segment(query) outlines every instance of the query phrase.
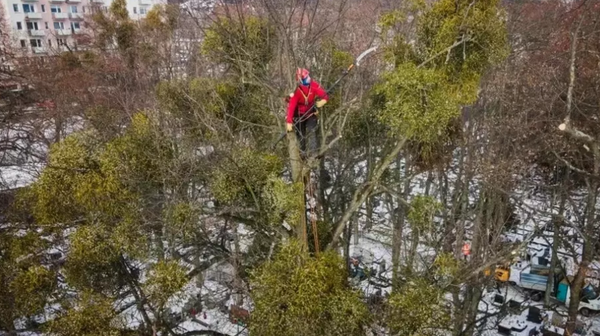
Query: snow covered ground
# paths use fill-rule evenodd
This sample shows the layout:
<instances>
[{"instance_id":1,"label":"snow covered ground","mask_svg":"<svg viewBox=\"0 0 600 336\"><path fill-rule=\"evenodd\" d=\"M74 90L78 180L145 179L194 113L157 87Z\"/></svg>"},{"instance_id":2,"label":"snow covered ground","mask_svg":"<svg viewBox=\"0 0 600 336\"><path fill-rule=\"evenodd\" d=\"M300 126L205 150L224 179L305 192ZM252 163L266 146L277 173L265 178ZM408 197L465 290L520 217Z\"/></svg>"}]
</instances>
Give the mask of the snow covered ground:
<instances>
[{"instance_id":1,"label":"snow covered ground","mask_svg":"<svg viewBox=\"0 0 600 336\"><path fill-rule=\"evenodd\" d=\"M7 190L19 188L26 186L30 184L38 177L40 173L43 168L41 164L30 164L32 165L16 166L10 166L0 167L0 186L1 190Z\"/></svg>"}]
</instances>

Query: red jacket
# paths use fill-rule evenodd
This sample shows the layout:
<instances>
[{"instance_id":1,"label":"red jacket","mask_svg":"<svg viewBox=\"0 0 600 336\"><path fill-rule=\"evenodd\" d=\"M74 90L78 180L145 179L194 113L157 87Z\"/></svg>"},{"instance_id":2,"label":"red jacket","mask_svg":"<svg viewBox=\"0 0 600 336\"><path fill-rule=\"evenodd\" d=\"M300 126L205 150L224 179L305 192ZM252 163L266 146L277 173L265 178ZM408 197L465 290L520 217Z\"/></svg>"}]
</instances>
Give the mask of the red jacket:
<instances>
[{"instance_id":1,"label":"red jacket","mask_svg":"<svg viewBox=\"0 0 600 336\"><path fill-rule=\"evenodd\" d=\"M298 86L293 95L290 99L288 104L287 119L287 123L293 123L293 118L297 107L299 115L302 115L308 111L312 106L315 102L315 98L318 97L325 100L329 99L327 94L325 90L315 81L311 81L309 87L302 86Z\"/></svg>"}]
</instances>

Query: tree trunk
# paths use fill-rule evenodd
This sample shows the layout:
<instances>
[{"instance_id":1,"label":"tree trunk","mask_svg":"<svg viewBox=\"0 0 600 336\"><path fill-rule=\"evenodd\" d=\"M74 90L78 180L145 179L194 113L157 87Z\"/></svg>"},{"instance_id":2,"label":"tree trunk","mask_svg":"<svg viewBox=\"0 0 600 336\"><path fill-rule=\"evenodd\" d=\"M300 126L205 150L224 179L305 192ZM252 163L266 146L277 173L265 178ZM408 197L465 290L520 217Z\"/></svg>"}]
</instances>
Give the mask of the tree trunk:
<instances>
[{"instance_id":1,"label":"tree trunk","mask_svg":"<svg viewBox=\"0 0 600 336\"><path fill-rule=\"evenodd\" d=\"M452 335L455 336L460 336L462 335L464 316L465 316L464 311L464 306L460 299L460 286L451 286L452 297L452 301L454 305L454 315L452 320L454 325Z\"/></svg>"},{"instance_id":2,"label":"tree trunk","mask_svg":"<svg viewBox=\"0 0 600 336\"><path fill-rule=\"evenodd\" d=\"M469 187L471 180L470 166L471 162L470 157L470 151L469 130L464 131L463 142L460 153L459 166L453 198L453 208L452 217L449 222L453 224L450 228L446 227L446 231L454 229L455 234L445 238L449 240L443 246L452 250L451 245L451 238L455 238L455 243L453 251L455 257L459 260L463 260L462 248L465 240L465 227L468 219L469 201ZM463 336L465 324L469 319L469 313L474 291L473 285L470 284L466 286L463 301L460 300L460 286L456 286L452 293L454 306L454 311L456 315L454 323L454 336ZM476 255L475 249L471 246L472 255ZM486 194L482 192L480 196L480 202ZM458 263L463 265L467 263ZM475 232L473 237L475 239Z\"/></svg>"},{"instance_id":3,"label":"tree trunk","mask_svg":"<svg viewBox=\"0 0 600 336\"><path fill-rule=\"evenodd\" d=\"M588 192L586 209L585 224L583 232L583 250L581 263L578 265L578 269L573 282L570 287L570 303L568 309L568 315L567 326L565 330L565 335L572 335L575 330L580 300L580 296L588 270L594 254L595 244L597 235L595 233L597 192L598 184L595 178L588 178ZM595 147L595 173L599 166L600 157L596 156L599 153Z\"/></svg>"},{"instance_id":4,"label":"tree trunk","mask_svg":"<svg viewBox=\"0 0 600 336\"><path fill-rule=\"evenodd\" d=\"M407 259L406 266L407 274L412 275L414 272L414 261L417 253L419 238L420 240L419 229L420 228L413 228L411 225L411 242L410 251Z\"/></svg>"},{"instance_id":5,"label":"tree trunk","mask_svg":"<svg viewBox=\"0 0 600 336\"><path fill-rule=\"evenodd\" d=\"M61 112L58 112L56 108L54 108L55 116L55 126L54 143L57 143L61 141L62 136L63 122Z\"/></svg>"},{"instance_id":6,"label":"tree trunk","mask_svg":"<svg viewBox=\"0 0 600 336\"><path fill-rule=\"evenodd\" d=\"M396 209L393 197L388 194L387 196L389 200L390 208L392 215L392 223L393 227L392 236L392 290L397 291L400 285L399 279L400 262L400 256L402 244L403 228L404 217L402 207L399 201Z\"/></svg>"},{"instance_id":7,"label":"tree trunk","mask_svg":"<svg viewBox=\"0 0 600 336\"><path fill-rule=\"evenodd\" d=\"M588 188L586 211L583 233L583 250L581 263L578 265L578 269L573 282L570 286L571 291L567 325L565 329L565 335L573 335L576 326L578 309L580 301L580 295L585 279L588 267L593 258L595 245L595 236L594 231L597 190L598 187L596 179L600 170L600 151L598 147L597 139L573 129L570 124L570 119L572 110L573 94L575 83L575 77L578 35L584 18L583 14L580 19L577 27L573 34L571 44L571 52L569 70L569 84L567 94L567 114L564 120L564 123L559 126L559 130L566 131L573 135L577 139L591 144L594 161L593 178L586 177L586 181Z\"/></svg>"},{"instance_id":8,"label":"tree trunk","mask_svg":"<svg viewBox=\"0 0 600 336\"><path fill-rule=\"evenodd\" d=\"M469 300L469 304L467 305L468 309L468 315L466 319L466 324L465 329L461 336L471 336L474 334L477 315L478 311L478 307L481 299L482 293L482 285L478 283L475 285L471 285L472 287L470 291Z\"/></svg>"},{"instance_id":9,"label":"tree trunk","mask_svg":"<svg viewBox=\"0 0 600 336\"><path fill-rule=\"evenodd\" d=\"M458 172L451 197L451 210L447 211L447 203L444 206L444 232L442 249L444 253L449 253L453 252L452 244L455 243L458 231L456 226L458 217L460 216L461 204L460 200L462 196L462 190L461 185L464 173L465 150L463 147L460 152L459 161ZM446 172L443 172L444 180L444 186L442 190L443 200L447 202L447 195L449 186L448 178Z\"/></svg>"},{"instance_id":10,"label":"tree trunk","mask_svg":"<svg viewBox=\"0 0 600 336\"><path fill-rule=\"evenodd\" d=\"M469 200L468 201L469 185L469 180L465 179L463 183L463 187L460 196L460 202L457 208L459 212L458 213L460 218L456 223L455 230L456 228L456 242L454 250L456 258L462 258L462 247L464 243L465 239L465 226L467 219L467 215Z\"/></svg>"},{"instance_id":11,"label":"tree trunk","mask_svg":"<svg viewBox=\"0 0 600 336\"><path fill-rule=\"evenodd\" d=\"M563 216L565 207L566 199L566 192L564 189L564 182L563 184L563 188L559 191L560 197L558 214L557 218L552 219L553 230L553 234L552 253L551 257L550 270L548 275L547 282L546 290L544 300L544 307L550 307L550 300L553 292L556 285L554 281L556 274L556 269L558 265L558 258L557 253L559 246L559 231L562 226L563 220ZM566 177L568 179L568 172Z\"/></svg>"},{"instance_id":12,"label":"tree trunk","mask_svg":"<svg viewBox=\"0 0 600 336\"><path fill-rule=\"evenodd\" d=\"M418 246L419 239L419 235L418 228L411 228L411 247L407 262L406 263L406 268L411 272L413 268L413 264L416 254ZM403 190L403 195L404 199L408 199L411 192L411 186L410 188L411 179L409 178L411 166L411 164L407 154L405 162L404 173L401 177L404 181ZM399 202L399 206L402 211L400 211L401 218L400 219L401 232L402 232L406 217L407 213L407 206ZM400 159L398 159L398 165L400 165Z\"/></svg>"},{"instance_id":13,"label":"tree trunk","mask_svg":"<svg viewBox=\"0 0 600 336\"><path fill-rule=\"evenodd\" d=\"M487 226L491 223L495 223L495 218L490 214L502 215L501 211L497 211L499 198L482 186L478 202L476 218L474 222L473 233L471 248L471 258L468 262L472 269L479 266L485 250L487 235ZM469 336L473 335L478 311L478 306L481 299L482 291L482 287L479 275L475 275L475 278L470 280L465 292L466 292L462 305L464 313L461 336Z\"/></svg>"},{"instance_id":14,"label":"tree trunk","mask_svg":"<svg viewBox=\"0 0 600 336\"><path fill-rule=\"evenodd\" d=\"M239 306L243 306L243 297L240 293L243 289L240 275L240 271L239 269L241 264L240 257L240 249L238 229L238 224L234 222L233 227L234 245L232 262L234 269L234 281L233 285L234 295L234 301L235 305Z\"/></svg>"},{"instance_id":15,"label":"tree trunk","mask_svg":"<svg viewBox=\"0 0 600 336\"><path fill-rule=\"evenodd\" d=\"M348 274L350 274L350 241L352 233L351 227L349 223L348 224L344 231L344 257Z\"/></svg>"},{"instance_id":16,"label":"tree trunk","mask_svg":"<svg viewBox=\"0 0 600 336\"><path fill-rule=\"evenodd\" d=\"M350 273L350 243L352 232L352 228L349 222L344 229L343 236L344 249L343 251L345 262L346 268L348 272L349 275ZM344 212L346 207L346 202L345 195L346 194L342 193L341 198L341 207L342 212Z\"/></svg>"},{"instance_id":17,"label":"tree trunk","mask_svg":"<svg viewBox=\"0 0 600 336\"><path fill-rule=\"evenodd\" d=\"M373 223L372 224L373 212L373 197L368 195L366 203L366 220L364 228L367 232L371 230ZM367 161L367 176L370 177L372 172L373 165L371 140L368 126L367 122L367 134L368 142L366 151Z\"/></svg>"},{"instance_id":18,"label":"tree trunk","mask_svg":"<svg viewBox=\"0 0 600 336\"><path fill-rule=\"evenodd\" d=\"M424 195L427 196L429 196L431 187L431 185L433 182L434 174L430 171L429 170L425 185Z\"/></svg>"},{"instance_id":19,"label":"tree trunk","mask_svg":"<svg viewBox=\"0 0 600 336\"><path fill-rule=\"evenodd\" d=\"M288 146L288 150L292 175L292 179L294 183L302 183L302 190L305 190L305 185L303 175L303 169L302 160L300 156L298 141L295 132L287 132ZM308 249L306 218L306 210L304 209L297 223L293 223L295 227L296 235L297 239L301 242L305 249ZM303 192L303 208L306 204L306 196Z\"/></svg>"},{"instance_id":20,"label":"tree trunk","mask_svg":"<svg viewBox=\"0 0 600 336\"><path fill-rule=\"evenodd\" d=\"M448 198L448 181L447 174L444 172L443 167L440 167L439 175L440 195L440 200L442 208L442 222L444 226L444 230L440 242L442 251L446 253L451 252L451 244L452 242L450 238L452 228L449 224L450 222L449 213L452 213L449 211Z\"/></svg>"},{"instance_id":21,"label":"tree trunk","mask_svg":"<svg viewBox=\"0 0 600 336\"><path fill-rule=\"evenodd\" d=\"M471 157L470 139L471 129L467 126L463 136L463 145L461 153L461 161L460 159L461 166L460 170L463 172L462 189L460 196L460 202L458 207L459 211L459 219L456 226L456 235L455 254L458 258L462 258L461 252L463 244L465 240L465 228L468 218L467 214L469 207L469 187L471 180L471 166L472 162Z\"/></svg>"},{"instance_id":22,"label":"tree trunk","mask_svg":"<svg viewBox=\"0 0 600 336\"><path fill-rule=\"evenodd\" d=\"M330 223L331 221L329 214L329 205L327 202L325 191L327 187L328 183L327 178L326 180L327 172L325 166L325 154L318 160L318 168L319 172L318 177L318 189L316 194L318 206L321 210L321 215L323 219L326 223ZM321 139L326 139L324 127L324 122L319 122L319 130L321 134ZM325 141L320 141L321 145L321 149L325 148Z\"/></svg>"},{"instance_id":23,"label":"tree trunk","mask_svg":"<svg viewBox=\"0 0 600 336\"><path fill-rule=\"evenodd\" d=\"M357 215L356 214L353 218L352 223L354 234L354 242L353 240L354 245L358 245L359 243L359 216Z\"/></svg>"},{"instance_id":24,"label":"tree trunk","mask_svg":"<svg viewBox=\"0 0 600 336\"><path fill-rule=\"evenodd\" d=\"M399 198L397 204L398 204L397 208L394 207L395 203L391 197L390 202L393 213L392 220L393 225L392 240L392 289L397 290L400 285L400 278L399 273L402 264L401 251L403 235L403 229L405 221L406 211L406 205ZM410 182L407 178L409 174L409 162L407 158L405 162L404 173L403 175L401 170L402 162L400 155L396 159L396 164L397 174L399 181L404 181L404 184L402 188L402 197L407 198L410 193Z\"/></svg>"},{"instance_id":25,"label":"tree trunk","mask_svg":"<svg viewBox=\"0 0 600 336\"><path fill-rule=\"evenodd\" d=\"M328 200L327 200L325 191L328 184L326 177L327 172L326 171L324 157L319 162L319 188L318 192L319 198L319 202L322 212L323 220L327 223L331 223L331 219Z\"/></svg>"}]
</instances>

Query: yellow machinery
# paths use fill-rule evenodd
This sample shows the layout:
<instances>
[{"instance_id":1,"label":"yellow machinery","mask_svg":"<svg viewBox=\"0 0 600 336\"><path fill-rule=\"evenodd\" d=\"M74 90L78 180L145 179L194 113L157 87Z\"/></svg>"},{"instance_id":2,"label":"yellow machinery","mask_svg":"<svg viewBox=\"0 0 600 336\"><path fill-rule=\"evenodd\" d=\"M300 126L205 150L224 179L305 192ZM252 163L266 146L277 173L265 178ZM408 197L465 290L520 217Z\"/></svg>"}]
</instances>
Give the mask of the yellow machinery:
<instances>
[{"instance_id":1,"label":"yellow machinery","mask_svg":"<svg viewBox=\"0 0 600 336\"><path fill-rule=\"evenodd\" d=\"M494 275L494 279L500 282L506 282L509 280L510 276L510 267L508 263L507 264L503 264L497 265L495 271ZM490 270L490 268L486 268L484 272L485 277L486 276L490 276L491 275Z\"/></svg>"},{"instance_id":2,"label":"yellow machinery","mask_svg":"<svg viewBox=\"0 0 600 336\"><path fill-rule=\"evenodd\" d=\"M510 268L506 265L498 265L495 271L495 277L494 275L495 280L502 282L506 282L509 280L510 276Z\"/></svg>"},{"instance_id":3,"label":"yellow machinery","mask_svg":"<svg viewBox=\"0 0 600 336\"><path fill-rule=\"evenodd\" d=\"M511 256L503 261L503 263L498 263L495 268L494 279L499 282L508 282L510 278L510 267L512 262L516 261L518 252L519 251L515 250L511 252ZM485 276L491 276L490 268L486 268L484 272Z\"/></svg>"}]
</instances>

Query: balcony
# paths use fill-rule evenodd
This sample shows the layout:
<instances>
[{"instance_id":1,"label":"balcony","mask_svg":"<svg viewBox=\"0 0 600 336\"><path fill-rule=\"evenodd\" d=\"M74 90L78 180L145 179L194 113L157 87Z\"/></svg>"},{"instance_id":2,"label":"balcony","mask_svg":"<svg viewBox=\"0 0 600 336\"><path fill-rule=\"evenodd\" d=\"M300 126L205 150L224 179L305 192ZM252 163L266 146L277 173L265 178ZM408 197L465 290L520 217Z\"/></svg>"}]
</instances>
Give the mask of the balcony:
<instances>
[{"instance_id":1,"label":"balcony","mask_svg":"<svg viewBox=\"0 0 600 336\"><path fill-rule=\"evenodd\" d=\"M84 14L82 13L69 13L70 18L73 20L80 20L84 19Z\"/></svg>"},{"instance_id":2,"label":"balcony","mask_svg":"<svg viewBox=\"0 0 600 336\"><path fill-rule=\"evenodd\" d=\"M42 18L42 13L35 13L29 12L31 13L25 13L25 19L28 20L41 20Z\"/></svg>"},{"instance_id":3,"label":"balcony","mask_svg":"<svg viewBox=\"0 0 600 336\"><path fill-rule=\"evenodd\" d=\"M68 36L72 34L71 30L67 29L59 29L55 31L58 36Z\"/></svg>"},{"instance_id":4,"label":"balcony","mask_svg":"<svg viewBox=\"0 0 600 336\"><path fill-rule=\"evenodd\" d=\"M81 0L67 0L67 3L81 3Z\"/></svg>"},{"instance_id":5,"label":"balcony","mask_svg":"<svg viewBox=\"0 0 600 336\"><path fill-rule=\"evenodd\" d=\"M91 3L96 4L104 4L104 0L91 0Z\"/></svg>"},{"instance_id":6,"label":"balcony","mask_svg":"<svg viewBox=\"0 0 600 336\"><path fill-rule=\"evenodd\" d=\"M48 1L52 3L56 3L60 4L65 3L65 0L50 0Z\"/></svg>"},{"instance_id":7,"label":"balcony","mask_svg":"<svg viewBox=\"0 0 600 336\"><path fill-rule=\"evenodd\" d=\"M30 37L31 36L38 37L45 36L45 31L41 30L29 30Z\"/></svg>"},{"instance_id":8,"label":"balcony","mask_svg":"<svg viewBox=\"0 0 600 336\"><path fill-rule=\"evenodd\" d=\"M59 20L68 19L69 16L68 13L52 13L54 19Z\"/></svg>"},{"instance_id":9,"label":"balcony","mask_svg":"<svg viewBox=\"0 0 600 336\"><path fill-rule=\"evenodd\" d=\"M152 5L152 0L139 0L139 4L142 5Z\"/></svg>"},{"instance_id":10,"label":"balcony","mask_svg":"<svg viewBox=\"0 0 600 336\"><path fill-rule=\"evenodd\" d=\"M23 0L23 2L38 2L38 0Z\"/></svg>"},{"instance_id":11,"label":"balcony","mask_svg":"<svg viewBox=\"0 0 600 336\"><path fill-rule=\"evenodd\" d=\"M32 47L33 53L38 54L46 53L46 49L42 47Z\"/></svg>"}]
</instances>

